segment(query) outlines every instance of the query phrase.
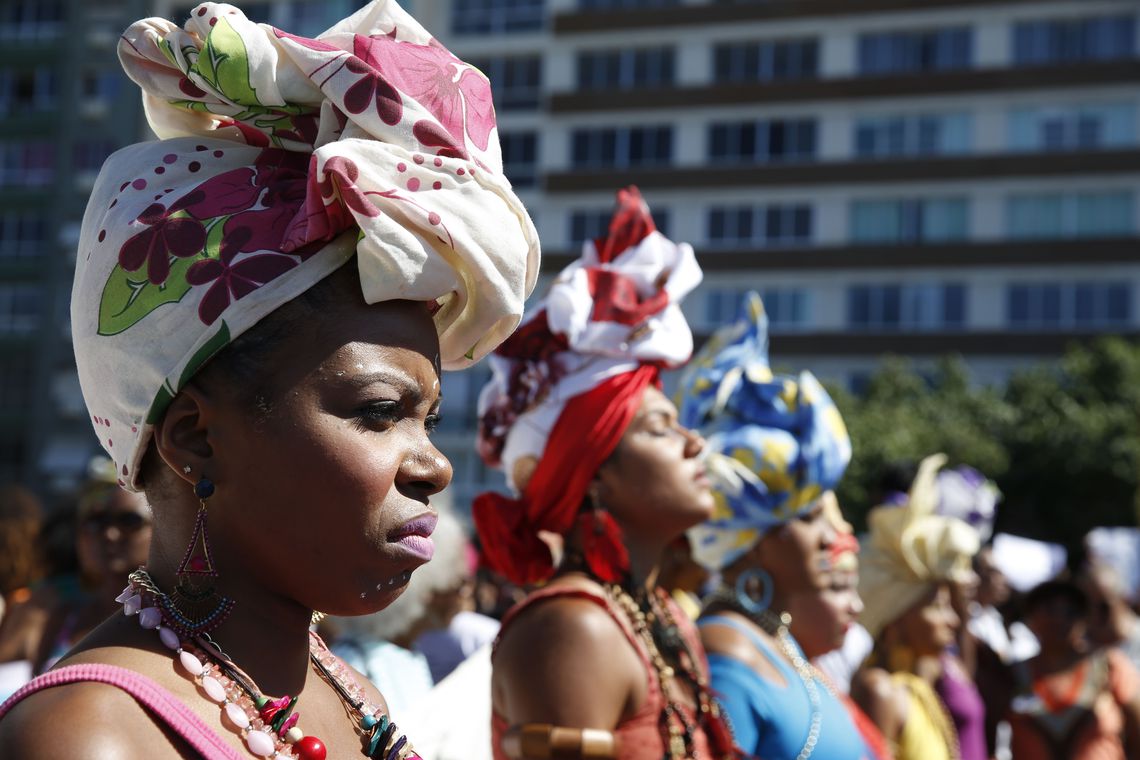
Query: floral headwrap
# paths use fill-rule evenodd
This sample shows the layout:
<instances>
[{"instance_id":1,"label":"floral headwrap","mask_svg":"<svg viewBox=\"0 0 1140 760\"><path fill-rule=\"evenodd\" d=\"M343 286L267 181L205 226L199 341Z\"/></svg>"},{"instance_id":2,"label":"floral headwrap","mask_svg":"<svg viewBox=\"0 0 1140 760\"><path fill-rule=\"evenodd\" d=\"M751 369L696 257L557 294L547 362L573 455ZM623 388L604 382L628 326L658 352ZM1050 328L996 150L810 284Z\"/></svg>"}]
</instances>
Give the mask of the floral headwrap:
<instances>
[{"instance_id":1,"label":"floral headwrap","mask_svg":"<svg viewBox=\"0 0 1140 760\"><path fill-rule=\"evenodd\" d=\"M706 462L716 483L714 494L717 504L711 519L689 531L694 559L713 570L723 569L748 551L767 531L814 507L823 493L836 485L851 458L851 446L847 430L832 400L811 373L804 371L797 377L773 375L769 364L767 318L761 299L756 293L748 294L739 322L717 331L686 370L679 391L682 424L703 432L711 452Z\"/></svg>"},{"instance_id":2,"label":"floral headwrap","mask_svg":"<svg viewBox=\"0 0 1140 760\"><path fill-rule=\"evenodd\" d=\"M488 353L516 327L538 271L538 237L524 208L504 177L488 78L447 51L393 1L377 0L313 40L250 21L230 4L202 3L182 28L158 18L136 22L123 34L118 51L126 74L142 87L148 121L161 140L131 146L114 154L103 167L85 212L72 298L73 339L83 393L99 437L125 485L134 489L153 425L176 394L208 359L240 334L357 255L362 292L368 304L400 298L433 303L444 367L460 368Z\"/></svg>"},{"instance_id":3,"label":"floral headwrap","mask_svg":"<svg viewBox=\"0 0 1140 760\"><path fill-rule=\"evenodd\" d=\"M865 606L859 621L876 637L886 625L899 618L937 584L967 579L972 574L971 563L980 546L978 531L959 519L938 514L938 472L947 459L939 453L922 461L905 504L878 506L868 514L869 538L863 548L860 569L859 590Z\"/></svg>"},{"instance_id":4,"label":"floral headwrap","mask_svg":"<svg viewBox=\"0 0 1140 760\"><path fill-rule=\"evenodd\" d=\"M491 356L492 378L480 397L479 452L489 465L503 468L512 487L522 495L516 500L488 492L475 500L473 512L487 565L518 584L545 580L553 571L552 558L538 531L564 535L573 527L590 483L599 466L611 454L638 409L645 387L657 381L658 368L679 366L692 354L692 335L678 304L700 282L702 276L690 245L673 243L656 230L648 209L635 187L618 192L618 206L606 238L585 243L583 256L558 275L546 298L513 336ZM615 581L629 565L616 523L605 513L585 531L587 561L598 577Z\"/></svg>"}]
</instances>

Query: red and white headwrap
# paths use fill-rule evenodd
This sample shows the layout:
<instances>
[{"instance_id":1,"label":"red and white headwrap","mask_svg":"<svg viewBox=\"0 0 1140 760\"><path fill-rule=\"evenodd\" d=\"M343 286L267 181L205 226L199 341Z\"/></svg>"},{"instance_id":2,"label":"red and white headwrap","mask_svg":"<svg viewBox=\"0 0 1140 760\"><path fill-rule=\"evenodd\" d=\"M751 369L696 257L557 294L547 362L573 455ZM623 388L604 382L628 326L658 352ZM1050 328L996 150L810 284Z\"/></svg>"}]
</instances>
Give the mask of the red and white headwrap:
<instances>
[{"instance_id":1,"label":"red and white headwrap","mask_svg":"<svg viewBox=\"0 0 1140 760\"><path fill-rule=\"evenodd\" d=\"M617 207L606 238L585 243L583 256L560 273L544 300L513 335L490 356L493 376L480 397L479 451L487 465L502 468L519 499L486 492L476 499L473 510L485 561L494 570L519 584L547 580L554 570L548 547L538 537L539 530L564 535L574 526L594 473L613 451L639 407L646 386L658 383L658 370L680 366L692 356L692 334L678 304L701 282L702 274L690 244L672 242L656 230L648 208L635 186L618 192ZM594 573L606 580L617 580L629 567L616 524L603 512L603 524L584 531L586 559Z\"/></svg>"}]
</instances>

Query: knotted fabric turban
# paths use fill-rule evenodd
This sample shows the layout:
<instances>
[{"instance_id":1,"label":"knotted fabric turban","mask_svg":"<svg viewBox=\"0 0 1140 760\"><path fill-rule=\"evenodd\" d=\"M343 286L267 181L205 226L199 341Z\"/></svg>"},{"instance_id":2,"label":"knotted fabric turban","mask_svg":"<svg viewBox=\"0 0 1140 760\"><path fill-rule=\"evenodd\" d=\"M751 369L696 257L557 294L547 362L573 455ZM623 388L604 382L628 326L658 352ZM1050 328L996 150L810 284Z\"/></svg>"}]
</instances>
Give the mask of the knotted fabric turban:
<instances>
[{"instance_id":1,"label":"knotted fabric turban","mask_svg":"<svg viewBox=\"0 0 1140 760\"><path fill-rule=\"evenodd\" d=\"M878 506L868 514L869 538L864 544L861 558L859 587L864 606L860 621L874 637L878 635L884 627L900 617L939 584L967 579L972 572L971 563L980 546L978 531L958 518L938 514L938 472L947 459L939 454L924 459L904 504Z\"/></svg>"},{"instance_id":2,"label":"knotted fabric turban","mask_svg":"<svg viewBox=\"0 0 1140 760\"><path fill-rule=\"evenodd\" d=\"M682 424L700 431L707 439L710 452L706 462L713 480L716 505L712 518L688 533L695 560L714 570L724 569L748 551L767 531L813 508L822 495L837 484L851 458L851 444L845 425L829 395L811 373L804 371L797 377L774 375L769 365L767 319L761 298L754 292L747 295L739 321L716 332L685 371L679 392Z\"/></svg>"},{"instance_id":3,"label":"knotted fabric turban","mask_svg":"<svg viewBox=\"0 0 1140 760\"><path fill-rule=\"evenodd\" d=\"M539 247L533 224L504 176L488 79L452 55L393 1L376 0L313 40L250 21L234 6L207 2L196 7L183 29L157 17L134 23L121 38L118 55L128 76L141 86L148 121L160 140L126 147L108 159L97 180L84 218L72 297L73 337L82 390L97 431L124 484L134 489L151 430L171 400L210 357L258 321L357 256L363 296L368 303L404 298L433 304L444 368L461 368L489 352L516 328L537 273Z\"/></svg>"},{"instance_id":4,"label":"knotted fabric turban","mask_svg":"<svg viewBox=\"0 0 1140 760\"><path fill-rule=\"evenodd\" d=\"M618 205L606 238L585 243L583 256L560 273L546 297L524 323L490 358L493 375L480 397L479 451L489 465L503 468L519 499L486 492L475 500L473 511L487 565L517 583L533 583L547 579L554 570L550 552L537 534L541 530L564 536L574 525L594 474L615 448L638 409L646 386L658 382L658 369L680 366L692 354L692 335L678 304L702 279L691 245L673 243L656 230L648 209L635 187L618 192ZM629 566L618 527L604 512L583 532L587 563L604 580L617 580Z\"/></svg>"}]
</instances>

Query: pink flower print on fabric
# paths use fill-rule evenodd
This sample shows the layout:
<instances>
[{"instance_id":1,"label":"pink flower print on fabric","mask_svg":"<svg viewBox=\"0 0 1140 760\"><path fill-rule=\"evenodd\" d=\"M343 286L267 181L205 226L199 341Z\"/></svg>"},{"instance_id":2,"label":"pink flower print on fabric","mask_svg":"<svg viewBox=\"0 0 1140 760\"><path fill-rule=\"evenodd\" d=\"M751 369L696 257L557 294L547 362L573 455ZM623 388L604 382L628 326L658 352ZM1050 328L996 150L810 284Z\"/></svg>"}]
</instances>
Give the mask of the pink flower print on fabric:
<instances>
[{"instance_id":1,"label":"pink flower print on fabric","mask_svg":"<svg viewBox=\"0 0 1140 760\"><path fill-rule=\"evenodd\" d=\"M297 261L289 256L272 253L265 253L249 256L234 264L234 260L242 247L246 247L253 233L249 227L240 227L225 235L219 259L207 259L194 263L186 273L187 282L194 286L212 284L199 304L199 317L204 324L212 325L233 300L238 300L293 268L297 265Z\"/></svg>"},{"instance_id":2,"label":"pink flower print on fabric","mask_svg":"<svg viewBox=\"0 0 1140 760\"><path fill-rule=\"evenodd\" d=\"M125 271L136 271L146 264L148 281L156 286L165 283L170 273L171 256L185 258L201 253L206 241L206 231L199 219L169 216L178 209L167 210L161 203L154 203L147 207L136 220L150 226L126 241L119 251L119 264Z\"/></svg>"},{"instance_id":3,"label":"pink flower print on fabric","mask_svg":"<svg viewBox=\"0 0 1140 760\"><path fill-rule=\"evenodd\" d=\"M398 91L373 68L356 56L347 58L345 66L351 73L362 75L361 79L346 90L344 96L344 105L348 113L355 114L363 113L369 106L374 104L378 115L384 123L393 126L402 121L403 107Z\"/></svg>"},{"instance_id":4,"label":"pink flower print on fabric","mask_svg":"<svg viewBox=\"0 0 1140 760\"><path fill-rule=\"evenodd\" d=\"M488 148L490 134L495 126L495 115L489 81L481 72L463 62L440 46L398 41L387 35L367 37L357 35L354 42L354 52L359 59L378 70L396 88L417 101L434 116L438 125L422 119L413 125L413 134L424 146L441 148L439 154L460 158L468 158L464 134L482 152Z\"/></svg>"}]
</instances>

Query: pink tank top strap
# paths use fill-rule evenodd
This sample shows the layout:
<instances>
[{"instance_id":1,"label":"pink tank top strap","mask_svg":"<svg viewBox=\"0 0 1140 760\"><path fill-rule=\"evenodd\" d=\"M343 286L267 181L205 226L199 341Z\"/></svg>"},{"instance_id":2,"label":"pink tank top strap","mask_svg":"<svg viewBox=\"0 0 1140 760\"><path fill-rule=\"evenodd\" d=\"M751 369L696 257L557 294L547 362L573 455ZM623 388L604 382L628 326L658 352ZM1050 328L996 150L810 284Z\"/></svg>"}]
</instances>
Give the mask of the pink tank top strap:
<instances>
[{"instance_id":1,"label":"pink tank top strap","mask_svg":"<svg viewBox=\"0 0 1140 760\"><path fill-rule=\"evenodd\" d=\"M80 682L97 682L113 686L126 692L185 741L207 760L245 760L245 756L237 751L172 694L147 677L129 669L101 664L80 664L63 667L46 673L34 679L20 689L0 706L0 720L23 699L39 691L57 686Z\"/></svg>"}]
</instances>

